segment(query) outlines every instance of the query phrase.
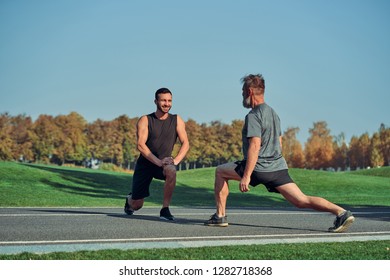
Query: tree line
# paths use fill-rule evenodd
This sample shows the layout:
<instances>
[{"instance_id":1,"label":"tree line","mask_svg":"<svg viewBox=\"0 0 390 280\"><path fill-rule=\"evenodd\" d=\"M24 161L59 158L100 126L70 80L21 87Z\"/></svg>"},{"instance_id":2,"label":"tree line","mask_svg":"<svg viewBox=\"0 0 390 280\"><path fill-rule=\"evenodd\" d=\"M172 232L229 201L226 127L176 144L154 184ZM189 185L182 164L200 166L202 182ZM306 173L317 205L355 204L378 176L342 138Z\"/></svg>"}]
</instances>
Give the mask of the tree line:
<instances>
[{"instance_id":1,"label":"tree line","mask_svg":"<svg viewBox=\"0 0 390 280\"><path fill-rule=\"evenodd\" d=\"M0 160L43 163L84 165L89 159L96 159L104 163L109 163L122 168L129 169L133 168L139 154L136 147L136 125L138 118L130 118L126 115L122 115L109 122L99 119L89 124L81 115L75 112L69 114L56 116L46 115L41 115L33 122L30 116L22 115L12 116L7 113L0 114ZM331 168L339 170L353 169L382 166L388 166L390 162L390 128L381 123L377 132L372 135L365 133L360 136L353 136L347 144L344 134L332 136L325 121L314 122L309 132L309 138L303 147L296 137L299 127L292 127L283 132L283 154L290 167L314 169L327 169ZM190 143L190 150L179 168L184 169L213 166L230 161L238 160L242 158L241 132L243 124L243 120L235 120L228 124L217 121L199 124L190 118L186 123L186 128ZM176 144L174 153L180 147Z\"/></svg>"}]
</instances>

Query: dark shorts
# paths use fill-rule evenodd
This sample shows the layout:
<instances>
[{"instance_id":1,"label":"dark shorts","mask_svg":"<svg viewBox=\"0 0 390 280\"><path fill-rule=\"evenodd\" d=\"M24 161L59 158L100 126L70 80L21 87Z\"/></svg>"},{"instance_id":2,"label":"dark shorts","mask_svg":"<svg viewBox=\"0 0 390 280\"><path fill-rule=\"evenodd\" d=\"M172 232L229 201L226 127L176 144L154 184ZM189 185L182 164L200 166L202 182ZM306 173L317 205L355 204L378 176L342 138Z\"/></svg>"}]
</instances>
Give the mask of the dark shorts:
<instances>
[{"instance_id":1,"label":"dark shorts","mask_svg":"<svg viewBox=\"0 0 390 280\"><path fill-rule=\"evenodd\" d=\"M142 199L150 196L149 189L151 183L153 178L161 180L167 179L163 173L163 168L159 167L145 159L139 159L136 164L133 176L132 189L132 199Z\"/></svg>"},{"instance_id":2,"label":"dark shorts","mask_svg":"<svg viewBox=\"0 0 390 280\"><path fill-rule=\"evenodd\" d=\"M274 192L279 193L277 187L290 183L294 182L290 176L289 177L288 169L284 169L276 171L268 172L260 172L254 171L251 176L250 186L256 186L263 183L269 192ZM235 170L240 177L242 177L245 169L246 161L237 161Z\"/></svg>"}]
</instances>

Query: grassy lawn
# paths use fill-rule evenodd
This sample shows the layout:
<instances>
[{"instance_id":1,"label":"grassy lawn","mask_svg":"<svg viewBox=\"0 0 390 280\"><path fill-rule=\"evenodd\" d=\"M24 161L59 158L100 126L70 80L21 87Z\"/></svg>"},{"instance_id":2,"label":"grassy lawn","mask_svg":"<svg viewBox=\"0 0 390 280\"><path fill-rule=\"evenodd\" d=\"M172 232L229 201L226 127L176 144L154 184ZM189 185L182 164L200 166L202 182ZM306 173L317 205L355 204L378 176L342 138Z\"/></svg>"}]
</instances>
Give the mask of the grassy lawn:
<instances>
[{"instance_id":1,"label":"grassy lawn","mask_svg":"<svg viewBox=\"0 0 390 280\"><path fill-rule=\"evenodd\" d=\"M44 254L40 254L24 253L16 255L0 255L0 259L7 260L125 260L129 259L140 260L390 260L390 241L368 241L366 242L326 243L279 244L234 246L190 248L169 249L115 250L86 251L74 252L63 252Z\"/></svg>"},{"instance_id":2,"label":"grassy lawn","mask_svg":"<svg viewBox=\"0 0 390 280\"><path fill-rule=\"evenodd\" d=\"M38 165L30 165L6 162L0 162L0 207L122 207L125 195L129 192L132 180L132 174L85 169ZM353 260L390 259L390 241L371 241L363 242L264 245L248 246L232 246L208 248L128 250L109 250L69 253L34 254L26 253L15 255L0 255L0 259L191 259L303 259L349 259ZM337 173L297 169L291 169L290 174L304 192L309 195L321 196L346 207L364 207L390 206L390 167L385 168ZM213 185L215 168L178 171L177 185L171 206L214 206ZM238 182L231 182L228 207L249 207L253 206L270 207L279 207L290 206L280 195L269 193L261 186L252 189L249 193L243 194L238 191ZM151 188L151 197L146 200L145 206L161 206L163 181L153 181Z\"/></svg>"},{"instance_id":3,"label":"grassy lawn","mask_svg":"<svg viewBox=\"0 0 390 280\"><path fill-rule=\"evenodd\" d=\"M38 165L25 165L16 163L0 162L0 207L122 207L124 198L131 188L132 178L131 174L86 169L82 168L72 168ZM356 172L342 172L336 173L297 169L290 169L291 175L303 191L309 195L321 196L337 204L356 207L361 206L390 206L390 168L382 168ZM172 206L214 206L213 184L215 168L206 168L178 172L177 185L172 202ZM276 207L291 206L278 194L268 193L264 187L260 186L251 189L249 193L242 194L238 189L238 182L231 181L228 205L238 207L247 206ZM163 182L154 180L150 189L152 194L145 202L145 206L161 206Z\"/></svg>"}]
</instances>

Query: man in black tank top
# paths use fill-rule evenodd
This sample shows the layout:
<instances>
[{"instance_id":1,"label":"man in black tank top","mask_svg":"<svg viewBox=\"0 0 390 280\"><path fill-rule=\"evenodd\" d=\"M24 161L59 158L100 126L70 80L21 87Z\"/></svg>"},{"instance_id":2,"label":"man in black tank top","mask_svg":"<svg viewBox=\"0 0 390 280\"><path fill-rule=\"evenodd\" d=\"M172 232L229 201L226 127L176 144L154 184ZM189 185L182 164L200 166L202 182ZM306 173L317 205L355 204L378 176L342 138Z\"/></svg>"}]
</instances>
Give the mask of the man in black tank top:
<instances>
[{"instance_id":1,"label":"man in black tank top","mask_svg":"<svg viewBox=\"0 0 390 280\"><path fill-rule=\"evenodd\" d=\"M144 199L150 195L149 188L153 178L165 181L162 208L160 212L160 218L166 220L175 220L170 212L169 206L176 183L176 166L182 161L189 149L189 144L184 121L177 115L173 115L169 113L172 105L172 93L166 88L159 88L155 94L155 103L157 107L156 112L151 114L142 116L137 123L137 147L140 152L140 155L137 161L133 177L132 191L126 198L124 210L126 214L131 215L142 207L144 203ZM181 144L179 152L174 158L172 152L178 137Z\"/></svg>"}]
</instances>

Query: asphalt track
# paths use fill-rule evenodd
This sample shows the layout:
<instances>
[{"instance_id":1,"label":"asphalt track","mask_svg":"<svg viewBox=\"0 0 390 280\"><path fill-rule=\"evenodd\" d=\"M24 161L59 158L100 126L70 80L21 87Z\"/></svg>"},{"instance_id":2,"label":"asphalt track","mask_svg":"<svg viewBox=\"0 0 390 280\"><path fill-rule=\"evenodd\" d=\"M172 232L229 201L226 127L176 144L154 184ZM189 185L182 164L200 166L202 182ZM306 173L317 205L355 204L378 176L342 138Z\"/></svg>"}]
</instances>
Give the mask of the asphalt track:
<instances>
[{"instance_id":1,"label":"asphalt track","mask_svg":"<svg viewBox=\"0 0 390 280\"><path fill-rule=\"evenodd\" d=\"M330 233L326 230L333 224L334 216L330 214L293 208L228 208L228 215L229 226L225 228L204 226L203 222L216 211L211 208L181 208L171 207L171 213L176 216L176 221L160 221L159 216L159 208L147 207L137 212L132 216L123 215L122 208L0 208L0 254L14 254L24 252L43 253L65 251L116 249L176 248L210 246L264 244L315 242L334 242L380 240L389 240L390 246L390 207L356 208L352 210L356 219L348 232L339 234Z\"/></svg>"}]
</instances>

